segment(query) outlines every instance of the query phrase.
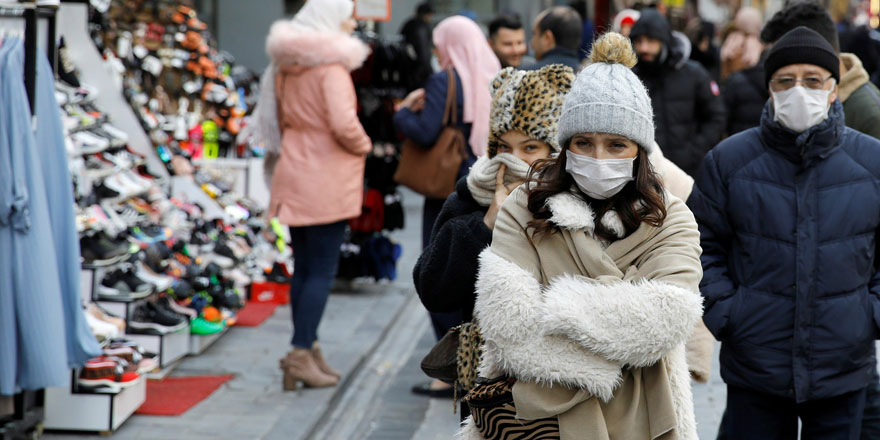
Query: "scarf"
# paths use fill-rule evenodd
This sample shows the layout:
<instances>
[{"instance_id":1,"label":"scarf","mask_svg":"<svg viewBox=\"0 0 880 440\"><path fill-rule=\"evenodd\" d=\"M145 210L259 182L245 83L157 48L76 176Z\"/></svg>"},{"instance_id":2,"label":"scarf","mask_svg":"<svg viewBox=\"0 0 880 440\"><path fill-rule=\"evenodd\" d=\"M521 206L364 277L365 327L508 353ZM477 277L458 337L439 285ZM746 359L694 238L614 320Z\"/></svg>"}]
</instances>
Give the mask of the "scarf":
<instances>
[{"instance_id":1,"label":"scarf","mask_svg":"<svg viewBox=\"0 0 880 440\"><path fill-rule=\"evenodd\" d=\"M509 153L500 153L491 158L484 156L479 157L470 170L467 179L468 188L475 201L482 206L489 206L494 198L496 187L496 178L498 170L501 164L507 165L504 180L506 184L526 180L530 168L529 164Z\"/></svg>"},{"instance_id":2,"label":"scarf","mask_svg":"<svg viewBox=\"0 0 880 440\"><path fill-rule=\"evenodd\" d=\"M464 100L463 105L463 122L472 124L469 144L474 155L481 156L486 155L489 131L490 108L491 104L490 85L495 76L501 68L499 61L490 47L486 38L478 26L474 21L462 16L453 16L440 22L433 31L433 42L440 54L442 69L454 68L461 80Z\"/></svg>"}]
</instances>

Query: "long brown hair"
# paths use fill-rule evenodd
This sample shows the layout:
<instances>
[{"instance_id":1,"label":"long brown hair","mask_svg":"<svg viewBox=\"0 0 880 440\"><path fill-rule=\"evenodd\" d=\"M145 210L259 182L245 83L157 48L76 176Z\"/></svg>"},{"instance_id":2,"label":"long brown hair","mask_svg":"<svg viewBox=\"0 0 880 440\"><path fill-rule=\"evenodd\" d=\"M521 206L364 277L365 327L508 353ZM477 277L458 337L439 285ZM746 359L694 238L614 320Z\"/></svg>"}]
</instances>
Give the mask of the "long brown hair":
<instances>
[{"instance_id":1,"label":"long brown hair","mask_svg":"<svg viewBox=\"0 0 880 440\"><path fill-rule=\"evenodd\" d=\"M526 226L533 229L536 235L553 233L559 230L558 226L549 220L553 215L546 203L549 198L562 192L572 192L590 204L595 214L595 235L609 241L617 240L617 236L599 221L605 213L611 210L617 212L624 226L627 236L635 231L643 222L656 227L662 226L667 214L663 187L648 158L648 153L640 145L638 156L634 165L635 179L627 184L618 194L606 200L598 200L590 198L578 189L573 178L566 170L566 146L556 158L537 160L529 174L526 185L528 193L528 208L535 218Z\"/></svg>"}]
</instances>

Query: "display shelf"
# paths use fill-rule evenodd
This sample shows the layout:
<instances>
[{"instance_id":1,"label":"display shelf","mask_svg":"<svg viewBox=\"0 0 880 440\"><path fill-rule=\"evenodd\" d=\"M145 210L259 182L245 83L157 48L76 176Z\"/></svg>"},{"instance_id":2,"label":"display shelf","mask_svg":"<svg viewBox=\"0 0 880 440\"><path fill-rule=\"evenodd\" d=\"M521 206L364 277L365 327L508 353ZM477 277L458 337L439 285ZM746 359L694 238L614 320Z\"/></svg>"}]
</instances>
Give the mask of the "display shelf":
<instances>
[{"instance_id":1,"label":"display shelf","mask_svg":"<svg viewBox=\"0 0 880 440\"><path fill-rule=\"evenodd\" d=\"M137 383L116 393L74 392L74 383L66 387L47 388L45 392L46 398L44 428L49 430L86 431L110 433L119 428L140 406L146 400L146 379L140 378ZM71 379L76 380L74 374Z\"/></svg>"},{"instance_id":2,"label":"display shelf","mask_svg":"<svg viewBox=\"0 0 880 440\"><path fill-rule=\"evenodd\" d=\"M140 345L147 351L159 354L158 360L160 368L164 368L172 364L190 353L190 326L186 326L175 332L162 335L155 335L126 333L124 337Z\"/></svg>"},{"instance_id":3,"label":"display shelf","mask_svg":"<svg viewBox=\"0 0 880 440\"><path fill-rule=\"evenodd\" d=\"M189 355L199 355L221 338L229 329L229 327L225 327L221 332L210 335L204 335L190 334L190 346Z\"/></svg>"}]
</instances>

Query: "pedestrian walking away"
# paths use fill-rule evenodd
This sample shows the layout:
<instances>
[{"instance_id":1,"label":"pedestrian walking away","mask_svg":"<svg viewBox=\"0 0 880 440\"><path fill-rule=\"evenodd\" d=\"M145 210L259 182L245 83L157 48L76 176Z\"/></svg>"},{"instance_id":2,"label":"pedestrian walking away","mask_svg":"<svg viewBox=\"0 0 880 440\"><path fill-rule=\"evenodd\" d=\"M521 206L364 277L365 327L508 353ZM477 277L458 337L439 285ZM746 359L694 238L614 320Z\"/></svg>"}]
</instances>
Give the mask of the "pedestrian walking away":
<instances>
[{"instance_id":1,"label":"pedestrian walking away","mask_svg":"<svg viewBox=\"0 0 880 440\"><path fill-rule=\"evenodd\" d=\"M655 138L650 97L630 68L637 61L627 37L609 32L594 43L589 66L578 75L563 105L556 137L563 151L556 157L536 162L534 174L505 200L495 222L491 246L480 254L474 315L486 340L476 387L465 397L472 413L459 437L471 439L527 437L536 433L577 433L578 439L620 438L646 440L668 435L683 439L697 439L690 384L684 346L703 312L697 288L701 275L699 237L696 222L684 203L664 190L648 159Z\"/></svg>"},{"instance_id":2,"label":"pedestrian walking away","mask_svg":"<svg viewBox=\"0 0 880 440\"><path fill-rule=\"evenodd\" d=\"M782 36L767 53L764 81L771 93L759 126L726 139L706 156L689 202L700 226L704 275L701 287L706 309L703 322L721 343L721 375L728 387L727 412L722 430L729 439L796 439L800 419L802 439L859 439L867 389L876 368L874 348L880 306L874 245L880 220L880 212L864 208L880 204L880 141L844 126L843 107L837 97L841 63L833 47L819 33L801 25Z\"/></svg>"},{"instance_id":3,"label":"pedestrian walking away","mask_svg":"<svg viewBox=\"0 0 880 440\"><path fill-rule=\"evenodd\" d=\"M292 341L293 350L280 362L284 375L284 389L295 389L300 382L312 387L333 386L339 381L339 374L327 365L317 345L317 331L337 268L347 220L359 216L362 208L363 182L366 154L372 150L372 143L357 118L355 90L349 72L362 64L369 53L367 46L350 35L356 24L352 16L354 6L351 0L308 2L293 19L274 24L267 39L267 49L277 69L274 82L281 136L281 152L272 177L270 215L289 227L294 255L294 270L290 292L291 308L294 330Z\"/></svg>"}]
</instances>

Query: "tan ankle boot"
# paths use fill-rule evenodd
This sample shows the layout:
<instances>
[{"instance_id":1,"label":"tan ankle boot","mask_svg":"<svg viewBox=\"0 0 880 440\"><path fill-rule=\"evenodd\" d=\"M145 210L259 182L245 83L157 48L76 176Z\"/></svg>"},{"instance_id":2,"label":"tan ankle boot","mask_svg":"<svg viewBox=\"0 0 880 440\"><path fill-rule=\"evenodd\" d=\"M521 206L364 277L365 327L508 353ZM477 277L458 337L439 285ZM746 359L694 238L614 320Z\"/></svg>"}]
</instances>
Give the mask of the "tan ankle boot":
<instances>
[{"instance_id":1,"label":"tan ankle boot","mask_svg":"<svg viewBox=\"0 0 880 440\"><path fill-rule=\"evenodd\" d=\"M325 387L334 386L339 382L336 377L323 373L318 366L313 357L310 350L304 349L295 349L281 360L281 367L284 374L283 384L284 390L298 390L300 381L306 387Z\"/></svg>"},{"instance_id":2,"label":"tan ankle boot","mask_svg":"<svg viewBox=\"0 0 880 440\"><path fill-rule=\"evenodd\" d=\"M317 342L313 346L311 352L314 359L316 363L322 372L329 375L334 376L338 381L341 377L341 374L337 371L330 367L325 360L323 356L319 346Z\"/></svg>"}]
</instances>

